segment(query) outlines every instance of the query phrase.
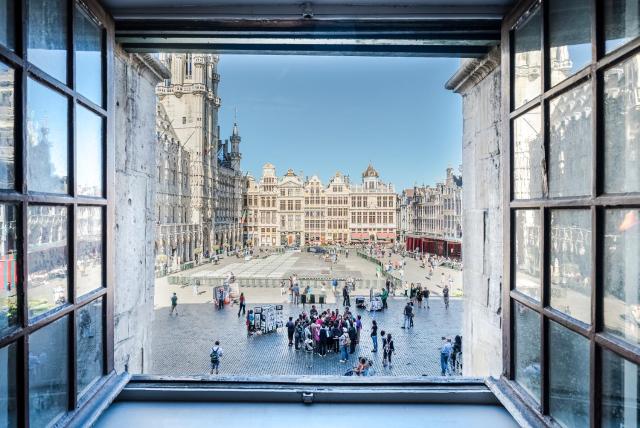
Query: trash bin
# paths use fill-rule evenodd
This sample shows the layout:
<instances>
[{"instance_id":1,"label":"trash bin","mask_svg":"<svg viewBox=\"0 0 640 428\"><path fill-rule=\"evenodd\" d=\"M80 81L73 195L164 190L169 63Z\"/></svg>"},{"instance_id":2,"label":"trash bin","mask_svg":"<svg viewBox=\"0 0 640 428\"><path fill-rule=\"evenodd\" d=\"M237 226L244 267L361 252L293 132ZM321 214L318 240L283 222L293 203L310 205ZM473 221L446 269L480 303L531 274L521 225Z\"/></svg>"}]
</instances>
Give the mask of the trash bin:
<instances>
[{"instance_id":1,"label":"trash bin","mask_svg":"<svg viewBox=\"0 0 640 428\"><path fill-rule=\"evenodd\" d=\"M315 295L313 294L310 295L310 299L309 303L311 304L315 304L316 302Z\"/></svg>"},{"instance_id":2,"label":"trash bin","mask_svg":"<svg viewBox=\"0 0 640 428\"><path fill-rule=\"evenodd\" d=\"M302 304L306 304L306 296L305 294L301 294L300 296L300 300Z\"/></svg>"},{"instance_id":3,"label":"trash bin","mask_svg":"<svg viewBox=\"0 0 640 428\"><path fill-rule=\"evenodd\" d=\"M322 305L326 303L326 296L322 295L320 295L319 298L319 304L321 304Z\"/></svg>"}]
</instances>

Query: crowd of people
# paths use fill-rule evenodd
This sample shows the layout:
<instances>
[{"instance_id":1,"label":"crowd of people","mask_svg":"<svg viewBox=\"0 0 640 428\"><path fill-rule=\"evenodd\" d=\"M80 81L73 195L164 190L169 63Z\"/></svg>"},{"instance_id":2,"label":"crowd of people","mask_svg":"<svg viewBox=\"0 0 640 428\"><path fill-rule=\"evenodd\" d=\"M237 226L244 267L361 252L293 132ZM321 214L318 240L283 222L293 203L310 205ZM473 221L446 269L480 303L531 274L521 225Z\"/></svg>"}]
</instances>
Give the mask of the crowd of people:
<instances>
[{"instance_id":1,"label":"crowd of people","mask_svg":"<svg viewBox=\"0 0 640 428\"><path fill-rule=\"evenodd\" d=\"M315 305L312 305L309 313L302 311L295 320L291 316L286 324L288 339L288 345L296 350L313 353L322 358L329 356L339 356L340 363L348 363L359 347L363 345L361 334L363 329L362 319L361 315L354 315L347 306L341 314L340 309L326 310L319 312ZM383 351L382 366L391 366L393 354L395 350L393 339L390 333L380 331ZM366 376L373 375L373 361L364 357L358 357L356 366L346 374ZM378 329L377 322L373 320L371 330L370 337L373 347L371 352L378 352Z\"/></svg>"}]
</instances>

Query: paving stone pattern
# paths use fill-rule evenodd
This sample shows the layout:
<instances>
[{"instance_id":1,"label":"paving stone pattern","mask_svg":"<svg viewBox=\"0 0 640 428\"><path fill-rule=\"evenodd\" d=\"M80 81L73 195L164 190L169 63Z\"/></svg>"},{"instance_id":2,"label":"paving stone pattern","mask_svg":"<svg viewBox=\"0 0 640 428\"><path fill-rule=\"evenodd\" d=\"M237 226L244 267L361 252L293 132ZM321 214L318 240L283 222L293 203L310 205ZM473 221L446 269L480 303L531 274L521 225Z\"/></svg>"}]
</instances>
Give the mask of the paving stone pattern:
<instances>
[{"instance_id":1,"label":"paving stone pattern","mask_svg":"<svg viewBox=\"0 0 640 428\"><path fill-rule=\"evenodd\" d=\"M341 375L356 363L356 357L362 355L373 359L377 376L440 376L439 351L442 336L454 336L461 333L463 301L452 297L449 309L445 310L442 298L430 298L430 309L416 309L415 328L408 330L401 329L405 298L389 298L389 309L383 312L370 312L356 308L355 313L363 315L363 328L361 342L347 364L340 364L338 354L329 354L324 358L288 347L286 329L282 328L276 332L264 335L247 336L244 317L237 318L237 304L218 311L209 298L205 303L178 303L178 316L169 317L169 307L157 305L152 331L152 337L154 361L152 373L164 375L198 375L207 374L209 370L209 351L215 340L220 340L224 353L221 359L220 374L254 376L271 375ZM369 335L372 317L378 322L379 330L385 330L392 333L396 350L392 368L383 368L381 348L377 354L371 352L372 346ZM285 321L290 316L296 316L302 309L302 305L284 304ZM183 294L191 292L188 287L169 286L170 290L174 288ZM247 298L251 303L251 289L247 291ZM247 310L257 305L248 303ZM203 298L210 291L201 291ZM335 304L325 307L336 308ZM190 299L180 299L184 302Z\"/></svg>"}]
</instances>

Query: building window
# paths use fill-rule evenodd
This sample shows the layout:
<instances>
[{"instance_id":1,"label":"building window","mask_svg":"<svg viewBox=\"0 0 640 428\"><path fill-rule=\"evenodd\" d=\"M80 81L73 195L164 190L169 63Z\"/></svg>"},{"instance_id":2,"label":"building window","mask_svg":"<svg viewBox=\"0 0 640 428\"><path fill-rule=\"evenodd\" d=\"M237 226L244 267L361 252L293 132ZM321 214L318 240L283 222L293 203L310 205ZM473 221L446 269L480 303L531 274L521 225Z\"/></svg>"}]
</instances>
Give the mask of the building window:
<instances>
[{"instance_id":1,"label":"building window","mask_svg":"<svg viewBox=\"0 0 640 428\"><path fill-rule=\"evenodd\" d=\"M637 308L640 301L640 168L640 116L637 109L640 80L640 44L636 1L604 0L604 19L593 19L592 2L556 0L537 1L525 15L504 24L511 53L502 56L512 73L510 82L511 108L509 119L510 178L505 193L505 204L510 210L504 236L510 238L508 247L510 263L505 268L508 301L504 303L510 361L505 360L505 376L532 399L534 411L552 418L562 426L637 426L640 403L638 366L640 359Z\"/></svg>"},{"instance_id":2,"label":"building window","mask_svg":"<svg viewBox=\"0 0 640 428\"><path fill-rule=\"evenodd\" d=\"M113 120L112 113L106 109L106 81L113 67L103 59L112 54L113 27L105 28L84 2L72 0L27 0L23 20L5 13L9 3L19 10L20 2L1 2L3 15L0 43L7 49L0 50L0 119L3 129L3 154L0 163L0 188L12 191L0 193L0 263L3 278L0 289L0 419L9 426L52 426L69 412L77 409L96 391L92 386L113 368L112 331L102 331L111 318L106 309L113 305L111 273L107 273L105 248L110 234L107 192L107 161L112 154L106 145ZM15 45L10 33L27 42L23 49L7 54ZM14 103L14 94L26 94L25 105ZM14 163L14 151L23 154L22 161ZM16 385L25 385L25 391L16 391ZM12 114L21 107L26 114ZM71 69L76 78L71 80Z\"/></svg>"}]
</instances>

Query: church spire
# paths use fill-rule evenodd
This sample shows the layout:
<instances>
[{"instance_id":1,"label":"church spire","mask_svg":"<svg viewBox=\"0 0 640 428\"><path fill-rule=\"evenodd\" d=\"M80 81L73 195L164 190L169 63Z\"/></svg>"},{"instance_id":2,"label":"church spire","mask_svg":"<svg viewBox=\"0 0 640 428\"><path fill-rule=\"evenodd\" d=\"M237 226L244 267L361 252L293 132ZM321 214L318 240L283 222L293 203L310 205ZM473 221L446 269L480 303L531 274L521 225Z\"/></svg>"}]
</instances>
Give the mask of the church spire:
<instances>
[{"instance_id":1,"label":"church spire","mask_svg":"<svg viewBox=\"0 0 640 428\"><path fill-rule=\"evenodd\" d=\"M234 136L239 136L239 132L237 122L237 108L235 108L234 113L234 122L232 134Z\"/></svg>"}]
</instances>

